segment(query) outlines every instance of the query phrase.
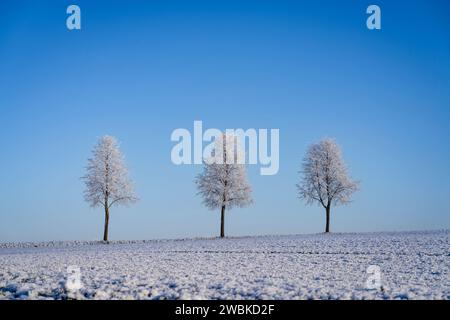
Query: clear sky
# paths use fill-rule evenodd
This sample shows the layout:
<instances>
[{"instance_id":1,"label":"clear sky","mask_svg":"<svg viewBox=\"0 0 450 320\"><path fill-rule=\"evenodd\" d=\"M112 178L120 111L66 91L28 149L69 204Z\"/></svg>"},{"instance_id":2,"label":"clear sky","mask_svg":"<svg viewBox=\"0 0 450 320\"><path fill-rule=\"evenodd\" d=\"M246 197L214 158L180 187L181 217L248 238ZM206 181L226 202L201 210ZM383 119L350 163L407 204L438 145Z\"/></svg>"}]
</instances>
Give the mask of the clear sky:
<instances>
[{"instance_id":1,"label":"clear sky","mask_svg":"<svg viewBox=\"0 0 450 320\"><path fill-rule=\"evenodd\" d=\"M280 172L274 176L259 176L259 167L249 167L249 178L254 190L254 206L230 211L225 218L227 235L315 233L323 231L325 220L323 208L305 205L295 196L301 160L308 145L325 137L334 137L342 147L351 175L362 182L352 204L332 211L331 230L339 232L439 229L450 228L450 89L450 6L448 1L174 1L4 1L0 5L0 241L101 239L104 215L101 209L92 209L84 201L82 175L92 147L100 135L109 134L118 137L141 202L127 208L117 207L111 211L110 239L174 238L218 235L220 214L202 207L193 181L201 166L174 166L170 159L172 131L177 128L192 128L194 120L202 120L206 128L280 128ZM66 7L74 3L81 7L82 30L70 31L66 28ZM371 31L366 28L366 7L378 3L382 12L382 29Z\"/></svg>"}]
</instances>

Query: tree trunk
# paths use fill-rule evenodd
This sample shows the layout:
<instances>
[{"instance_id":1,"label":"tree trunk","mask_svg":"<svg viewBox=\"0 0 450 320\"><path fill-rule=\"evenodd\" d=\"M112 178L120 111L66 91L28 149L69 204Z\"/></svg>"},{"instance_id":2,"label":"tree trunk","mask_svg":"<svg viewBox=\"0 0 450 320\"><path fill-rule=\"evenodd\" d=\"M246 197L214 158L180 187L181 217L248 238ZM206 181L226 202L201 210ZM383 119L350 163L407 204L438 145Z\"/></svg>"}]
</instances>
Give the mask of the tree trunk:
<instances>
[{"instance_id":1,"label":"tree trunk","mask_svg":"<svg viewBox=\"0 0 450 320\"><path fill-rule=\"evenodd\" d=\"M325 233L329 233L330 231L330 227L329 229L330 223L330 213L331 205L327 205L326 210L326 226Z\"/></svg>"},{"instance_id":2,"label":"tree trunk","mask_svg":"<svg viewBox=\"0 0 450 320\"><path fill-rule=\"evenodd\" d=\"M225 206L222 206L221 211L221 222L220 237L223 238L225 236L224 229L225 210Z\"/></svg>"},{"instance_id":3,"label":"tree trunk","mask_svg":"<svg viewBox=\"0 0 450 320\"><path fill-rule=\"evenodd\" d=\"M107 204L105 206L105 217L104 232L103 241L107 242L108 240L108 234L109 216L109 208Z\"/></svg>"}]
</instances>

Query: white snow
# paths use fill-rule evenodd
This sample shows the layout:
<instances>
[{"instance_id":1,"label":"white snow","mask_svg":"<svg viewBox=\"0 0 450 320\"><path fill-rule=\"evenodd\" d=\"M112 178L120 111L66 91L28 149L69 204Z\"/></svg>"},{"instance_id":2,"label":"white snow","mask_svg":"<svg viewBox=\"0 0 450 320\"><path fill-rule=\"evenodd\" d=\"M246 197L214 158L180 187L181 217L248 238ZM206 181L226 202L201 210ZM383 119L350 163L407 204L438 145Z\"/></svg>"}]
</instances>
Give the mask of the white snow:
<instances>
[{"instance_id":1,"label":"white snow","mask_svg":"<svg viewBox=\"0 0 450 320\"><path fill-rule=\"evenodd\" d=\"M450 299L450 230L443 231L382 233L244 237L240 238L137 241L127 241L113 242L107 245L92 241L7 244L0 244L0 299L240 299ZM366 288L367 268L371 265L378 265L381 271L381 289L370 289ZM67 290L70 277L67 270L74 267L81 271L81 289L74 291Z\"/></svg>"}]
</instances>

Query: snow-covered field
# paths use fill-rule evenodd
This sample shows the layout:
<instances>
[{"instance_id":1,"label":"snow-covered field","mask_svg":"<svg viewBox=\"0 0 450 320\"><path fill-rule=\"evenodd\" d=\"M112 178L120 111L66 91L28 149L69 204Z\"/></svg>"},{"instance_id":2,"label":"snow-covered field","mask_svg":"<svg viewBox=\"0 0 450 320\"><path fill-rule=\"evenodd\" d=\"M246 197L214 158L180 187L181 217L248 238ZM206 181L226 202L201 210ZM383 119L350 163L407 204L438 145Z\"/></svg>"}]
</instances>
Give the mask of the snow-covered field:
<instances>
[{"instance_id":1,"label":"snow-covered field","mask_svg":"<svg viewBox=\"0 0 450 320\"><path fill-rule=\"evenodd\" d=\"M96 242L69 242L0 244L0 299L63 299L67 298L88 299L374 299L450 299L449 267L450 263L450 230L425 232L271 236L218 239L203 239L113 242L107 245ZM379 266L381 273L381 289L368 289L366 283L371 265ZM76 274L68 274L68 270L80 270L81 290L68 290L68 285L76 283Z\"/></svg>"}]
</instances>

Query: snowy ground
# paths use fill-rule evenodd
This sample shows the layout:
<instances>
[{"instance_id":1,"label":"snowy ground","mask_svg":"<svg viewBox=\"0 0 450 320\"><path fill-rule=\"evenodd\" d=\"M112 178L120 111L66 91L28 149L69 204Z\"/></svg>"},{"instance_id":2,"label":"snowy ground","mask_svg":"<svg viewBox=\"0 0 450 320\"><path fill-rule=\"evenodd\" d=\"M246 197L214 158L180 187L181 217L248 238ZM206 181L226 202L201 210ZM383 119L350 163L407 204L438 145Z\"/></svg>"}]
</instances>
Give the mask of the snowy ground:
<instances>
[{"instance_id":1,"label":"snowy ground","mask_svg":"<svg viewBox=\"0 0 450 320\"><path fill-rule=\"evenodd\" d=\"M429 232L309 235L245 237L245 238L115 242L108 245L95 242L58 242L46 243L0 244L0 299L63 299L67 298L88 299L374 299L450 299L450 230ZM382 289L367 289L366 282L369 276L366 269L372 264L380 267ZM81 268L81 290L69 291L68 286L77 275L68 275L71 266Z\"/></svg>"}]
</instances>

